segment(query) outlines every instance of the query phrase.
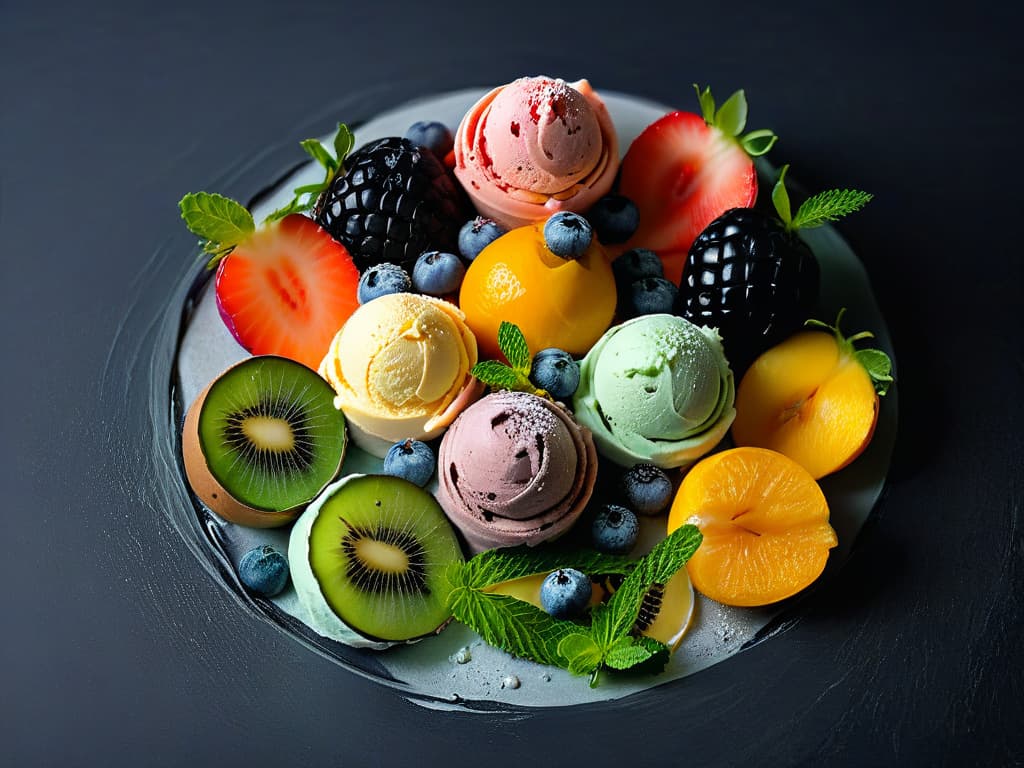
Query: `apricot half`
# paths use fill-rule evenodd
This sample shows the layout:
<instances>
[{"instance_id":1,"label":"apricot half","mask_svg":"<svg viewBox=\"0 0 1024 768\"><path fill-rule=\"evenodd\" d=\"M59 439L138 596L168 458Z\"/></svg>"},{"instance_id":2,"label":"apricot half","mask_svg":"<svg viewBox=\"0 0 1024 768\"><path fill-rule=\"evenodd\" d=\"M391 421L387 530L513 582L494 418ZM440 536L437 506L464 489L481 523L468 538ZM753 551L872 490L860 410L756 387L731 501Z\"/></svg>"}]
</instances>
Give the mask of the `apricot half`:
<instances>
[{"instance_id":1,"label":"apricot half","mask_svg":"<svg viewBox=\"0 0 1024 768\"><path fill-rule=\"evenodd\" d=\"M723 604L738 606L767 605L792 596L812 583L823 572L830 549L839 542L830 524L827 502L816 481L800 465L777 452L744 446L715 454L696 464L683 479L668 516L668 533L689 522L698 526L704 539L686 567L695 588L704 595Z\"/></svg>"},{"instance_id":2,"label":"apricot half","mask_svg":"<svg viewBox=\"0 0 1024 768\"><path fill-rule=\"evenodd\" d=\"M616 307L616 286L609 258L595 237L586 252L578 258L560 258L546 247L542 222L513 229L486 247L469 266L460 289L459 305L476 337L482 358L501 358L496 336L502 320L515 323L523 333L532 352L554 346L581 358L611 325Z\"/></svg>"},{"instance_id":3,"label":"apricot half","mask_svg":"<svg viewBox=\"0 0 1024 768\"><path fill-rule=\"evenodd\" d=\"M735 445L769 448L784 454L800 464L816 479L836 471L847 465L865 449L873 436L879 409L876 375L871 374L866 364L884 358L882 378L890 382L888 357L876 350L855 351L852 342L863 335L846 339L834 328L825 325L834 332L805 331L797 334L762 354L749 368L737 389L735 418L731 433Z\"/></svg>"}]
</instances>

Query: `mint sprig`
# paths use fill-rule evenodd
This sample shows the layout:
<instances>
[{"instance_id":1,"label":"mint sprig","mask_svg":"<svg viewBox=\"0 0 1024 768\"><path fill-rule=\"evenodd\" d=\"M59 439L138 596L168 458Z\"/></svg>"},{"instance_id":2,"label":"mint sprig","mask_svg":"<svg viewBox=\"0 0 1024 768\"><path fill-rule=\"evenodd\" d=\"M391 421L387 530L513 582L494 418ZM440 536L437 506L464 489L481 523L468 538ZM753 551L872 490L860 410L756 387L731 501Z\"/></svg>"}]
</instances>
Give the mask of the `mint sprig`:
<instances>
[{"instance_id":1,"label":"mint sprig","mask_svg":"<svg viewBox=\"0 0 1024 768\"><path fill-rule=\"evenodd\" d=\"M634 631L645 594L656 585L663 585L685 564L701 542L701 534L694 525L686 525L676 530L638 561L591 551L564 552L552 549L533 549L490 550L449 568L448 579L451 585L449 604L454 617L474 630L487 642L515 656L564 668L577 675L589 675L592 686L597 685L600 669L625 670L653 662L663 667L669 656L665 644ZM536 573L545 573L568 566L592 575L625 574L625 579L608 602L593 608L590 625L555 619L532 604L486 590L496 584Z\"/></svg>"},{"instance_id":2,"label":"mint sprig","mask_svg":"<svg viewBox=\"0 0 1024 768\"><path fill-rule=\"evenodd\" d=\"M198 192L186 194L178 203L181 216L190 231L203 239L201 246L204 253L212 255L205 268L212 269L240 243L249 237L255 230L255 224L251 214L243 205L232 199L215 193Z\"/></svg>"},{"instance_id":3,"label":"mint sprig","mask_svg":"<svg viewBox=\"0 0 1024 768\"><path fill-rule=\"evenodd\" d=\"M548 396L545 391L536 387L529 379L532 362L531 353L524 335L517 325L503 320L498 327L498 347L509 364L494 360L477 362L471 370L471 375L492 388L527 392L543 396Z\"/></svg>"},{"instance_id":4,"label":"mint sprig","mask_svg":"<svg viewBox=\"0 0 1024 768\"><path fill-rule=\"evenodd\" d=\"M789 232L817 227L831 221L836 221L849 214L861 209L873 198L872 194L863 191L850 189L836 189L823 191L809 198L802 203L794 216L791 212L791 205L788 191L785 185L785 177L790 165L784 165L780 170L779 177L773 188L771 196L777 213Z\"/></svg>"},{"instance_id":5,"label":"mint sprig","mask_svg":"<svg viewBox=\"0 0 1024 768\"><path fill-rule=\"evenodd\" d=\"M748 116L748 106L743 89L735 92L718 108L709 86L702 89L694 83L700 105L703 118L708 125L718 128L725 135L736 140L749 156L756 157L767 154L779 139L770 129L759 129L743 134Z\"/></svg>"},{"instance_id":6,"label":"mint sprig","mask_svg":"<svg viewBox=\"0 0 1024 768\"><path fill-rule=\"evenodd\" d=\"M703 536L695 526L687 524L677 529L652 549L626 578L607 603L596 607L593 611L588 643L580 639L571 640L565 647L560 648L572 669L582 670L578 674L591 674L591 686L597 684L598 674L603 666L621 670L627 661L629 667L644 663L665 650L664 645L649 638L642 639L633 632L646 594L655 585L664 586L679 569L683 567L700 545Z\"/></svg>"},{"instance_id":7,"label":"mint sprig","mask_svg":"<svg viewBox=\"0 0 1024 768\"><path fill-rule=\"evenodd\" d=\"M816 319L809 319L805 322L806 326L819 328L831 332L837 341L841 354L852 357L864 368L871 380L875 390L879 396L884 396L895 379L892 373L892 361L884 351L874 348L857 349L854 342L874 338L874 334L868 331L859 332L848 337L843 334L839 327L847 308L839 309L834 326Z\"/></svg>"},{"instance_id":8,"label":"mint sprig","mask_svg":"<svg viewBox=\"0 0 1024 768\"><path fill-rule=\"evenodd\" d=\"M266 221L275 221L293 213L304 213L312 209L320 195L331 183L338 173L344 174L344 160L351 151L355 142L354 135L345 123L339 123L330 149L317 139L307 139L299 142L305 152L325 170L324 180L318 183L300 186L293 190L293 199L284 206L267 215Z\"/></svg>"}]
</instances>

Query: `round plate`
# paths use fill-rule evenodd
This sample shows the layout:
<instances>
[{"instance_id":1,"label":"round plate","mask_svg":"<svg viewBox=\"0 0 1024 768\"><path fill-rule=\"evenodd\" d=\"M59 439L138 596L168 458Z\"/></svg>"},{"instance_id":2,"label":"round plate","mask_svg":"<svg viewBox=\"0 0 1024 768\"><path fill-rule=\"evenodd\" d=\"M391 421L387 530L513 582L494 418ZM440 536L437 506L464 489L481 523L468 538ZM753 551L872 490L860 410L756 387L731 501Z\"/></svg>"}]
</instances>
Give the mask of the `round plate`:
<instances>
[{"instance_id":1,"label":"round plate","mask_svg":"<svg viewBox=\"0 0 1024 768\"><path fill-rule=\"evenodd\" d=\"M193 499L192 508L170 505L167 513L202 563L261 617L348 669L393 687L425 706L488 709L564 706L619 698L667 684L719 662L789 625L780 618L799 617L798 599L767 608L743 609L723 606L697 595L690 627L663 675L604 675L599 686L590 689L585 678L513 658L483 643L471 630L454 623L437 637L379 652L353 649L317 635L304 621L303 610L291 588L271 601L251 598L237 581L236 566L243 553L257 544L269 543L286 552L288 530L251 530L222 521ZM202 269L205 258L197 254L190 284L174 294L186 297L174 379L173 424L180 426L182 412L208 383L230 365L248 355L228 333L217 312L211 283ZM842 471L821 481L840 544L832 551L825 579L845 558L883 488L895 439L897 395L893 387L884 399L872 443L858 459ZM862 264L834 229L828 226L802 233L820 260L822 280L821 305L824 320L834 318L841 307L847 307L846 329L872 329L878 346L892 356L891 342ZM357 147L379 137L402 134L416 120L437 120L453 127L483 91L472 88L409 103L366 122L356 128ZM666 106L607 91L603 94L624 149L646 125L669 111ZM294 187L322 180L322 170L309 162L260 195L251 206L256 221L289 200ZM351 448L343 472L379 471L380 461ZM664 518L656 518L645 533L650 540L664 530ZM184 473L168 465L167 483L185 484ZM171 436L180 457L180 433Z\"/></svg>"}]
</instances>

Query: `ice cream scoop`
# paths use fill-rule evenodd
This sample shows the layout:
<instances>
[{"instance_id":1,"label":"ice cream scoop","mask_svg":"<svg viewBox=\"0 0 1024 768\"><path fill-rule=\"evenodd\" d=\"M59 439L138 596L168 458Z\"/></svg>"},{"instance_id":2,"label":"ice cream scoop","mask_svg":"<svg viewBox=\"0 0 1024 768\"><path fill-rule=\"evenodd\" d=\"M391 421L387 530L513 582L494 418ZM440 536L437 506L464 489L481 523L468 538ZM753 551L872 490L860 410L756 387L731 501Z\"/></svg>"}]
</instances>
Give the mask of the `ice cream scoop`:
<instances>
[{"instance_id":1,"label":"ice cream scoop","mask_svg":"<svg viewBox=\"0 0 1024 768\"><path fill-rule=\"evenodd\" d=\"M591 496L597 474L597 455L589 430L577 424L564 406L534 395L520 392L501 391L486 396L466 409L454 422L442 440L438 455L438 500L451 522L460 530L472 552L523 544L535 545L561 535L574 524Z\"/></svg>"},{"instance_id":2,"label":"ice cream scoop","mask_svg":"<svg viewBox=\"0 0 1024 768\"><path fill-rule=\"evenodd\" d=\"M602 100L585 79L571 83L543 76L522 78L488 92L465 115L458 128L455 141L455 173L480 213L510 228L541 220L561 210L583 212L610 190L619 166L618 144L613 122Z\"/></svg>"},{"instance_id":3,"label":"ice cream scoop","mask_svg":"<svg viewBox=\"0 0 1024 768\"><path fill-rule=\"evenodd\" d=\"M336 389L335 405L347 416L351 437L357 446L382 459L392 444L408 438L427 440L437 437L467 405L479 397L484 386L469 373L477 361L477 343L460 310L449 302L416 294L400 293L381 296L359 307L336 334L318 372Z\"/></svg>"},{"instance_id":4,"label":"ice cream scoop","mask_svg":"<svg viewBox=\"0 0 1024 768\"><path fill-rule=\"evenodd\" d=\"M670 314L644 315L608 329L581 362L581 381L572 403L577 420L591 429L600 454L623 466L649 462L666 469L688 465L715 447L727 432L735 416L735 384L717 332Z\"/></svg>"}]
</instances>

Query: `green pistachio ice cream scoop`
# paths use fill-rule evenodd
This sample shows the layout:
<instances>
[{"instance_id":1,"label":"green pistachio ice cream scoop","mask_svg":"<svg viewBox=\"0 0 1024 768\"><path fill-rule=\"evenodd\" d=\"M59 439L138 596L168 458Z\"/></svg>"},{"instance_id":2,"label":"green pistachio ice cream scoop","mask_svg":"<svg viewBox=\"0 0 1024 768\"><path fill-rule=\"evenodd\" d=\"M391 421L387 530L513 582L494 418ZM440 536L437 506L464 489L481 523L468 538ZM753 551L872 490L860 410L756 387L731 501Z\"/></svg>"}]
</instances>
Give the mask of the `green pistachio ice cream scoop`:
<instances>
[{"instance_id":1,"label":"green pistachio ice cream scoop","mask_svg":"<svg viewBox=\"0 0 1024 768\"><path fill-rule=\"evenodd\" d=\"M726 434L734 418L735 383L716 331L666 313L638 317L609 329L581 362L581 379L573 404L577 419L591 430L600 454L623 466L649 462L666 469L688 465L715 447Z\"/></svg>"}]
</instances>

